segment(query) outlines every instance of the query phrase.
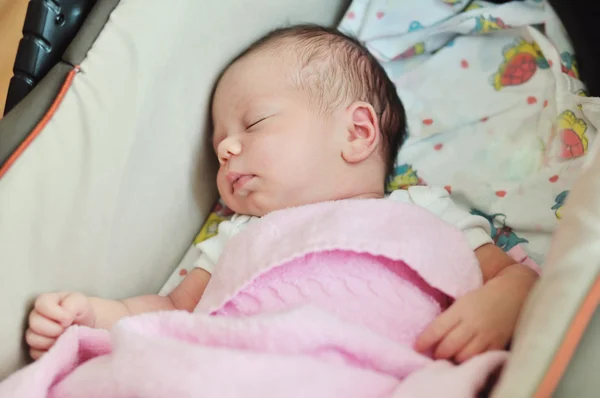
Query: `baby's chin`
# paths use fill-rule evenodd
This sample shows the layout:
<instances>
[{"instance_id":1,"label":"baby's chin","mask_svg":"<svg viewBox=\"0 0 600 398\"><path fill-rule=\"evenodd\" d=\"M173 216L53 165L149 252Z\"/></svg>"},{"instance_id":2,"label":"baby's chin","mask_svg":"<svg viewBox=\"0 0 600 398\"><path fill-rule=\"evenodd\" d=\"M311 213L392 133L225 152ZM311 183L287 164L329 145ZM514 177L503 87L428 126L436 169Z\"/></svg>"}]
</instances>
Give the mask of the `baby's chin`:
<instances>
[{"instance_id":1,"label":"baby's chin","mask_svg":"<svg viewBox=\"0 0 600 398\"><path fill-rule=\"evenodd\" d=\"M261 217L273 211L269 207L256 202L253 194L249 194L247 195L231 195L221 196L224 202L228 208L237 214L247 215L250 216Z\"/></svg>"},{"instance_id":2,"label":"baby's chin","mask_svg":"<svg viewBox=\"0 0 600 398\"><path fill-rule=\"evenodd\" d=\"M289 204L274 200L261 193L250 193L247 195L230 195L222 196L222 198L228 208L237 214L249 215L250 216L261 217L272 212L290 207L297 206L297 204Z\"/></svg>"}]
</instances>

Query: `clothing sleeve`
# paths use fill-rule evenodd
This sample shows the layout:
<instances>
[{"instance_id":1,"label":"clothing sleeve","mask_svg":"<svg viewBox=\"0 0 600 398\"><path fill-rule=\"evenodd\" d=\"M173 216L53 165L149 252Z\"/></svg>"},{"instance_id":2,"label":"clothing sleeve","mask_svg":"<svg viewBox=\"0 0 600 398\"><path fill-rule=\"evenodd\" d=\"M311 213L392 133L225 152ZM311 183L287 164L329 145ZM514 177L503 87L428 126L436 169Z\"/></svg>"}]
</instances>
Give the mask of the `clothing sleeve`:
<instances>
[{"instance_id":1,"label":"clothing sleeve","mask_svg":"<svg viewBox=\"0 0 600 398\"><path fill-rule=\"evenodd\" d=\"M197 268L204 269L212 275L222 253L226 245L230 239L242 230L254 217L234 215L231 220L227 220L220 223L218 229L218 234L200 243L196 246L202 253L194 265Z\"/></svg>"},{"instance_id":2,"label":"clothing sleeve","mask_svg":"<svg viewBox=\"0 0 600 398\"><path fill-rule=\"evenodd\" d=\"M201 252L200 256L193 266L196 268L200 268L205 270L212 275L222 251L222 238L217 235L204 241L200 243L196 246Z\"/></svg>"},{"instance_id":3,"label":"clothing sleeve","mask_svg":"<svg viewBox=\"0 0 600 398\"><path fill-rule=\"evenodd\" d=\"M212 275L214 271L216 265L205 253L201 253L200 257L198 258L194 264L194 268L198 268L202 269L206 271L210 274Z\"/></svg>"},{"instance_id":4,"label":"clothing sleeve","mask_svg":"<svg viewBox=\"0 0 600 398\"><path fill-rule=\"evenodd\" d=\"M445 221L460 229L465 235L470 246L474 250L488 243L494 243L490 236L491 229L488 221L483 217L471 214L469 211L458 206L450 197L447 191L442 188L423 186L410 187L406 190L396 190L390 194L389 199L405 203L412 203L420 206L428 210L438 216Z\"/></svg>"}]
</instances>

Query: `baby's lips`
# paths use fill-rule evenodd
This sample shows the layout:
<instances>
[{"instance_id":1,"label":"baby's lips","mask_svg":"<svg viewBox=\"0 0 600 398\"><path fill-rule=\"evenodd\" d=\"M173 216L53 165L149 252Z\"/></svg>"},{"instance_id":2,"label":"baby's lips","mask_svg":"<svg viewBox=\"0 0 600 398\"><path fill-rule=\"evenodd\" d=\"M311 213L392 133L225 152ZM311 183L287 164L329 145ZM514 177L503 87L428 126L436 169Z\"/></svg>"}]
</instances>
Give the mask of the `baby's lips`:
<instances>
[{"instance_id":1,"label":"baby's lips","mask_svg":"<svg viewBox=\"0 0 600 398\"><path fill-rule=\"evenodd\" d=\"M243 174L235 172L229 172L226 174L226 178L229 183L232 184L236 181L241 177L243 176Z\"/></svg>"}]
</instances>

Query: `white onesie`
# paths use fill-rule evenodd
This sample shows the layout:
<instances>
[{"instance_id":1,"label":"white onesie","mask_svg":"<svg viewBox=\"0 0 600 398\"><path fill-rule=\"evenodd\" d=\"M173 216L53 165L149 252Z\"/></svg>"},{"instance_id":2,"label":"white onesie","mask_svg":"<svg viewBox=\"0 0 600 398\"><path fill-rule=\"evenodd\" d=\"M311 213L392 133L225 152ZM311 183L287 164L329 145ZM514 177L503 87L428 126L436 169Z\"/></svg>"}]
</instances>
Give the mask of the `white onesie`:
<instances>
[{"instance_id":1,"label":"white onesie","mask_svg":"<svg viewBox=\"0 0 600 398\"><path fill-rule=\"evenodd\" d=\"M467 211L458 207L452 200L445 189L425 186L414 186L404 190L397 190L391 193L386 199L406 203L413 203L426 209L463 231L473 251L484 244L493 242L490 236L490 227L488 222L485 218L471 214ZM196 245L203 252L195 264L195 267L201 268L212 274L220 256L229 239L238 233L257 217L236 214L228 221L223 221L219 226L217 235Z\"/></svg>"}]
</instances>

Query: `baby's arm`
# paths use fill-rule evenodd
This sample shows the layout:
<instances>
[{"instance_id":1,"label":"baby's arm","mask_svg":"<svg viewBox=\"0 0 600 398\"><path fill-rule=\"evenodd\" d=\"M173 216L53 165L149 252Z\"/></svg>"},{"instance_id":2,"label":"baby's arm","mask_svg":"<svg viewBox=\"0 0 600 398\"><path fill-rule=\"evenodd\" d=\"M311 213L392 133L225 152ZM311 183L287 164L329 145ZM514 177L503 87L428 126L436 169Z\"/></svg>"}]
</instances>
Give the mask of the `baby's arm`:
<instances>
[{"instance_id":1,"label":"baby's arm","mask_svg":"<svg viewBox=\"0 0 600 398\"><path fill-rule=\"evenodd\" d=\"M435 348L433 354L436 359L454 359L459 363L485 351L505 348L513 334L521 308L538 276L531 268L517 263L494 244L486 244L475 250L483 276L484 286L458 299L451 307L432 322L417 340L416 349L422 352Z\"/></svg>"},{"instance_id":2,"label":"baby's arm","mask_svg":"<svg viewBox=\"0 0 600 398\"><path fill-rule=\"evenodd\" d=\"M50 293L40 295L36 300L34 307L29 316L29 326L25 337L29 346L32 358L37 359L49 349L66 328L74 324L98 328L109 329L119 320L124 317L149 312L168 310L181 310L192 311L199 301L210 279L210 274L202 268L195 268L186 277L168 296L148 295L135 297L122 300L109 300L93 297L88 297L80 293Z\"/></svg>"},{"instance_id":3,"label":"baby's arm","mask_svg":"<svg viewBox=\"0 0 600 398\"><path fill-rule=\"evenodd\" d=\"M198 303L207 285L211 275L203 269L199 268L194 268L186 277L168 296L151 295L147 295L129 298L118 301L92 297L89 298L90 308L95 316L95 323L86 326L105 329L109 329L119 320L124 317L149 312L176 310L183 310L191 312Z\"/></svg>"}]
</instances>

